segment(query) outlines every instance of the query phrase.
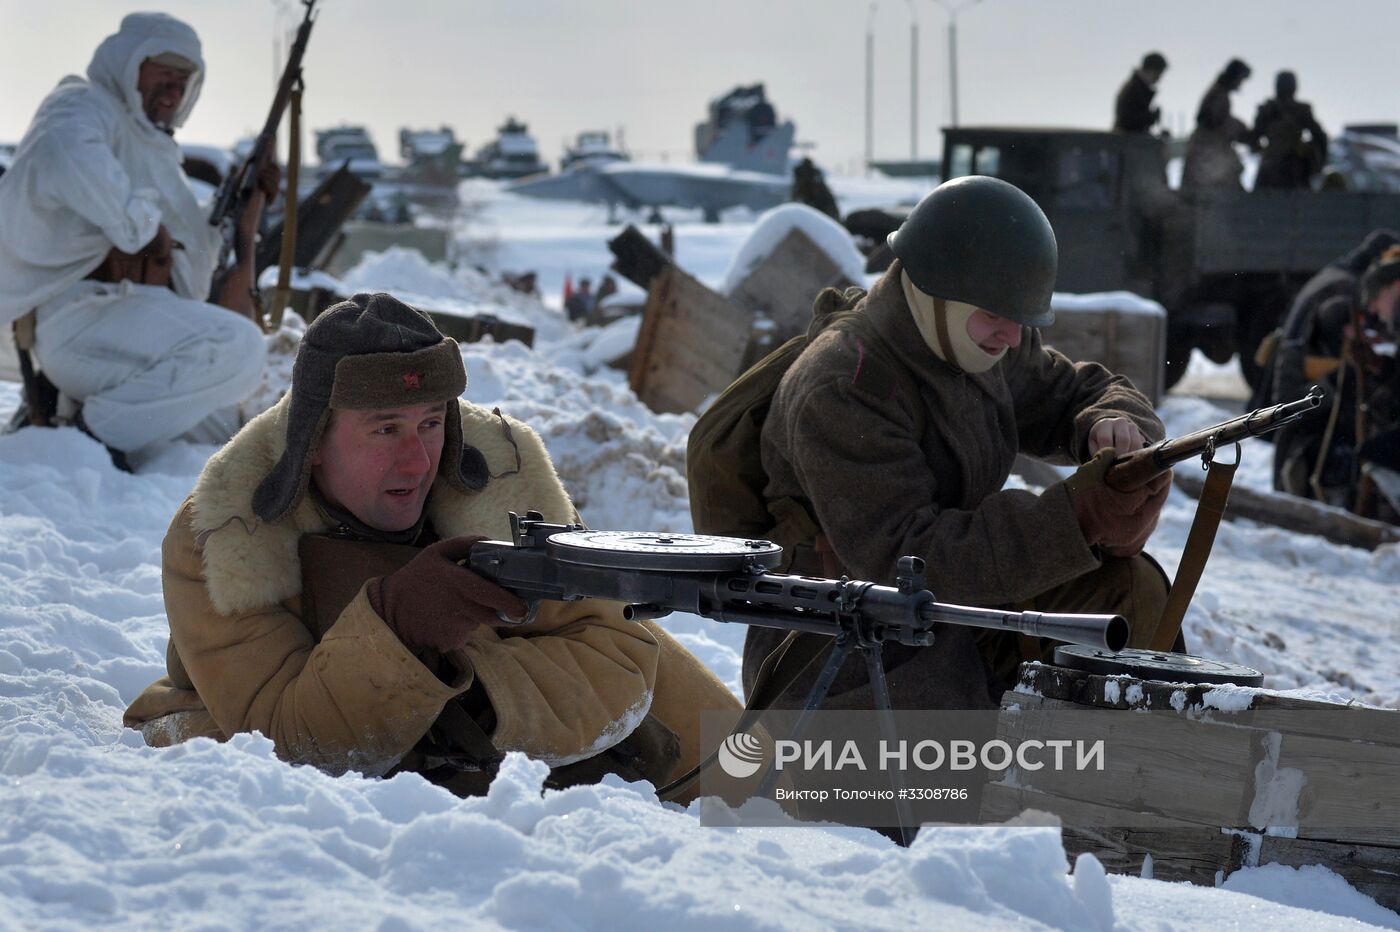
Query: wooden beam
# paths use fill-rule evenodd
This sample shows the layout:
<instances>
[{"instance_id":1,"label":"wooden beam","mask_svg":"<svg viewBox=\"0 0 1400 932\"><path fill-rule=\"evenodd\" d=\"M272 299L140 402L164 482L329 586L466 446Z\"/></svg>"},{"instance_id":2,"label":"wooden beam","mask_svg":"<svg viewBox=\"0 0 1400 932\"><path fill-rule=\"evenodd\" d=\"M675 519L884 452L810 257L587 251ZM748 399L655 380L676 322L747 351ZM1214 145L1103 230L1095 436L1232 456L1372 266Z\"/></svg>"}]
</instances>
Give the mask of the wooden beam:
<instances>
[{"instance_id":1,"label":"wooden beam","mask_svg":"<svg viewBox=\"0 0 1400 932\"><path fill-rule=\"evenodd\" d=\"M1244 865L1249 843L1236 834L1222 832L1219 828L1182 823L1171 819L1121 811L1092 802L1054 796L1032 789L993 783L983 789L981 819L985 823L1010 820L1028 810L1051 813L1062 822L1062 840L1071 859L1084 852L1095 854L1108 872L1140 876L1146 856L1152 857L1152 877L1166 881L1185 881L1213 887L1219 874L1227 874ZM1122 827L1130 819L1132 827Z\"/></svg>"},{"instance_id":2,"label":"wooden beam","mask_svg":"<svg viewBox=\"0 0 1400 932\"><path fill-rule=\"evenodd\" d=\"M634 226L628 225L620 234L607 244L615 257L612 269L645 290L649 290L654 280L667 268L674 264L671 257L655 245Z\"/></svg>"},{"instance_id":3,"label":"wooden beam","mask_svg":"<svg viewBox=\"0 0 1400 932\"><path fill-rule=\"evenodd\" d=\"M1374 550L1384 544L1400 541L1400 526L1363 518L1341 509L1283 493L1263 492L1236 485L1232 488L1225 514L1226 519L1246 519L1292 531L1320 536L1334 543ZM1199 498L1204 486L1203 472L1184 465L1174 471L1174 484L1192 497Z\"/></svg>"},{"instance_id":4,"label":"wooden beam","mask_svg":"<svg viewBox=\"0 0 1400 932\"><path fill-rule=\"evenodd\" d=\"M1374 898L1381 906L1393 910L1400 910L1400 849L1349 844L1339 844L1323 841L1263 836L1258 862L1299 867L1321 865L1338 874L1359 891Z\"/></svg>"}]
</instances>

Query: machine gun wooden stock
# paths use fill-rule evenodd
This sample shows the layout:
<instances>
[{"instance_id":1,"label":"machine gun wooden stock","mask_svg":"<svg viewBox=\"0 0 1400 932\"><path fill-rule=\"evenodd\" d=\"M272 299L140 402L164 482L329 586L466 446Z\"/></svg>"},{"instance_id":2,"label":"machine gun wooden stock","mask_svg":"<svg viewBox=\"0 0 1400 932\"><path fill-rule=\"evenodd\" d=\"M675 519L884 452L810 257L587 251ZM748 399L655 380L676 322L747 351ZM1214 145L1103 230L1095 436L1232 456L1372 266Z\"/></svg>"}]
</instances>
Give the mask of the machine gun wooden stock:
<instances>
[{"instance_id":1,"label":"machine gun wooden stock","mask_svg":"<svg viewBox=\"0 0 1400 932\"><path fill-rule=\"evenodd\" d=\"M209 301L219 301L234 264L243 262L253 248L253 243L244 242L238 230L238 223L254 194L259 170L276 156L276 134L294 89L302 83L301 66L314 21L312 16L317 0L302 0L305 10L292 45L267 118L252 149L239 167L225 178L219 188L208 223L220 230L222 241L210 286ZM291 190L289 197L296 198L296 192Z\"/></svg>"},{"instance_id":2,"label":"machine gun wooden stock","mask_svg":"<svg viewBox=\"0 0 1400 932\"><path fill-rule=\"evenodd\" d=\"M1110 487L1124 491L1137 488L1179 463L1201 456L1208 464L1221 446L1275 431L1307 415L1321 404L1324 390L1314 385L1305 396L1294 401L1257 409L1237 417L1176 438L1169 438L1135 452L1119 455L1107 472L1105 480Z\"/></svg>"}]
</instances>

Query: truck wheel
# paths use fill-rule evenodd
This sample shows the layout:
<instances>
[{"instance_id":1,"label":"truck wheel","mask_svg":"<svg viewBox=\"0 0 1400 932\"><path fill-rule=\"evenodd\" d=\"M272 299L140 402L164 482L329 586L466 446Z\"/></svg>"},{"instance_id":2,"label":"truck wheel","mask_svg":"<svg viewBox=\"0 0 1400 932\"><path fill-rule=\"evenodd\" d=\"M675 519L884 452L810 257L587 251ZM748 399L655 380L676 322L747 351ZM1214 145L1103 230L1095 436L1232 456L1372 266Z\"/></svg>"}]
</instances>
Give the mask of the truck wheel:
<instances>
[{"instance_id":1,"label":"truck wheel","mask_svg":"<svg viewBox=\"0 0 1400 932\"><path fill-rule=\"evenodd\" d=\"M1190 360L1193 341L1189 332L1176 330L1169 327L1166 341L1165 356L1164 390L1170 390L1184 375Z\"/></svg>"},{"instance_id":2,"label":"truck wheel","mask_svg":"<svg viewBox=\"0 0 1400 932\"><path fill-rule=\"evenodd\" d=\"M1242 374L1258 398L1264 391L1262 383L1272 368L1256 363L1255 357L1261 343L1280 323L1284 312L1292 302L1293 292L1284 286L1260 290L1240 305L1235 324L1235 330Z\"/></svg>"}]
</instances>

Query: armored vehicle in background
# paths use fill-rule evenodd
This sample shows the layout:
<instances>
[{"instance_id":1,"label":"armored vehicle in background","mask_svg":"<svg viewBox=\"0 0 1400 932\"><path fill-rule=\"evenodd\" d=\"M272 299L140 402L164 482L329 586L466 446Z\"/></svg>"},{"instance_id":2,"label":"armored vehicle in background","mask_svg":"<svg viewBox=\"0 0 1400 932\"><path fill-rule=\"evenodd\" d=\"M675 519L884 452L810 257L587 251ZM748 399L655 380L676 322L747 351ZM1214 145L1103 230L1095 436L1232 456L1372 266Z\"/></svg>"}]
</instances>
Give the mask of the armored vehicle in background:
<instances>
[{"instance_id":1,"label":"armored vehicle in background","mask_svg":"<svg viewBox=\"0 0 1400 932\"><path fill-rule=\"evenodd\" d=\"M630 157L620 144L614 148L609 132L598 130L578 132L574 146L566 148L560 164L561 172L577 166L588 165L594 166L629 161Z\"/></svg>"},{"instance_id":2,"label":"armored vehicle in background","mask_svg":"<svg viewBox=\"0 0 1400 932\"><path fill-rule=\"evenodd\" d=\"M529 134L527 125L510 116L498 129L498 137L481 148L468 168L468 173L492 179L513 179L548 172L548 166L541 161L535 139Z\"/></svg>"},{"instance_id":3,"label":"armored vehicle in background","mask_svg":"<svg viewBox=\"0 0 1400 932\"><path fill-rule=\"evenodd\" d=\"M332 128L315 131L315 147L319 164L317 175L323 178L329 176L344 164L355 175L372 183L384 178L386 173L375 146L364 126L342 125Z\"/></svg>"},{"instance_id":4,"label":"armored vehicle in background","mask_svg":"<svg viewBox=\"0 0 1400 932\"><path fill-rule=\"evenodd\" d=\"M773 105L767 100L764 85L759 83L749 86L740 86L709 103L707 120L695 126L695 146L697 158L702 162L722 163L738 170L780 175L786 178L790 172L789 155L795 135L795 124L790 120L779 123Z\"/></svg>"}]
</instances>

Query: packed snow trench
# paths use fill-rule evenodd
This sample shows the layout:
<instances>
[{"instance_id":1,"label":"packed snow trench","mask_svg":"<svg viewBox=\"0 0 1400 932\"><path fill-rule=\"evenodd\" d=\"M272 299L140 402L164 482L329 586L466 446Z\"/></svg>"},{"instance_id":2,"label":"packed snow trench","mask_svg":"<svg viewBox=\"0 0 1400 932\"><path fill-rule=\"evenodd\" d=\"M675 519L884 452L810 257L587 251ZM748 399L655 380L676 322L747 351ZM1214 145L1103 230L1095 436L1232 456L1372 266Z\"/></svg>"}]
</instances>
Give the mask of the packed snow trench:
<instances>
[{"instance_id":1,"label":"packed snow trench","mask_svg":"<svg viewBox=\"0 0 1400 932\"><path fill-rule=\"evenodd\" d=\"M134 476L115 471L102 447L73 429L30 429L0 438L0 929L130 928L567 929L1115 929L1400 928L1398 917L1321 867L1241 869L1216 889L1106 874L1092 856L1069 863L1055 827L926 828L906 850L870 830L826 827L730 828L701 826L702 800L685 809L657 803L651 785L620 782L541 793L544 765L513 755L485 798L459 799L412 774L379 781L285 765L258 734L155 750L119 724L125 704L163 671L166 634L158 555L165 527L214 447L176 443L140 458ZM632 395L621 372L604 367L609 330L577 330L557 313L562 277L601 273L609 259L604 242L617 232L600 209L528 202L483 187L462 237L494 241L488 266L540 270L545 303L504 292L472 269L430 265L411 252L370 256L348 276L358 289L387 288L410 300L531 323L540 333L533 351L519 343L463 345L470 401L498 407L538 428L585 519L593 528L690 530L683 455L693 415L654 415ZM1400 646L1395 609L1400 547L1367 552L1240 521L1224 524L1185 627L1193 651L1262 669L1269 687L1308 696L1400 707ZM677 222L678 259L691 273L718 287L756 221L752 216L727 217L720 225ZM664 624L736 691L743 630L691 617L669 618ZM1172 572L1189 528L1195 501L1174 490L1150 549ZM1193 429L1234 413L1204 398L1173 394L1160 409L1172 432ZM295 321L273 338L267 384L252 406L265 405L285 386L298 331ZM1267 488L1270 449L1253 442L1237 482ZM1206 385L1238 378L1198 360L1186 384ZM0 381L0 415L17 404L17 385Z\"/></svg>"}]
</instances>

